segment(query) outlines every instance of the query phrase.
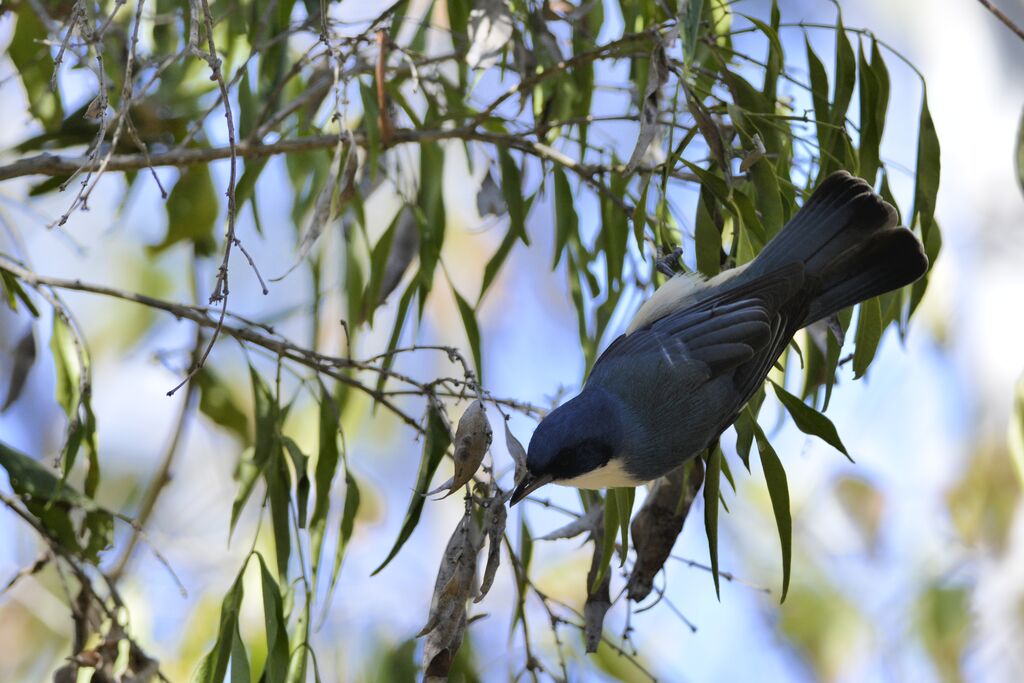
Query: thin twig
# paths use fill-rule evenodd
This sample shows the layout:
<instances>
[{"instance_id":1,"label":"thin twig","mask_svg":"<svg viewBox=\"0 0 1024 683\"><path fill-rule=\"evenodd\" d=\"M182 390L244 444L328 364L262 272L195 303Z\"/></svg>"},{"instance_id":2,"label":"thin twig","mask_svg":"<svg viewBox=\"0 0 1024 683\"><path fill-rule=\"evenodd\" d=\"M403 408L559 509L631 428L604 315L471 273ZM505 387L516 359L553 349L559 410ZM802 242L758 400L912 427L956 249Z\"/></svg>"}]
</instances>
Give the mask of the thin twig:
<instances>
[{"instance_id":1,"label":"thin twig","mask_svg":"<svg viewBox=\"0 0 1024 683\"><path fill-rule=\"evenodd\" d=\"M1005 14L988 0L978 0L982 6L983 6L1021 39L1024 40L1024 29L1018 26Z\"/></svg>"}]
</instances>

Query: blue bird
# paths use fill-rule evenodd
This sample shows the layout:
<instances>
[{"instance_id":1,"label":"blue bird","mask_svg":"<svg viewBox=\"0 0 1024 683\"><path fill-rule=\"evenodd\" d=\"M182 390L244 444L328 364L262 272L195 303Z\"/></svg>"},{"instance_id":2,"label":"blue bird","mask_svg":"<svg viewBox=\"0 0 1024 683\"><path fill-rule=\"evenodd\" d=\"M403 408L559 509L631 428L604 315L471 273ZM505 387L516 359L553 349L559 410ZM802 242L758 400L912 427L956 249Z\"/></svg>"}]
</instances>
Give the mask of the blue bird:
<instances>
[{"instance_id":1,"label":"blue bird","mask_svg":"<svg viewBox=\"0 0 1024 683\"><path fill-rule=\"evenodd\" d=\"M547 482L590 489L638 485L659 478L707 449L736 419L798 330L852 305L917 281L928 269L928 260L916 235L898 224L898 213L864 181L842 170L826 178L791 220L753 261L707 280L693 274L679 274L660 287L640 309L629 326L598 358L581 393L551 412L536 428L528 447L527 470L511 497L512 505Z\"/></svg>"}]
</instances>

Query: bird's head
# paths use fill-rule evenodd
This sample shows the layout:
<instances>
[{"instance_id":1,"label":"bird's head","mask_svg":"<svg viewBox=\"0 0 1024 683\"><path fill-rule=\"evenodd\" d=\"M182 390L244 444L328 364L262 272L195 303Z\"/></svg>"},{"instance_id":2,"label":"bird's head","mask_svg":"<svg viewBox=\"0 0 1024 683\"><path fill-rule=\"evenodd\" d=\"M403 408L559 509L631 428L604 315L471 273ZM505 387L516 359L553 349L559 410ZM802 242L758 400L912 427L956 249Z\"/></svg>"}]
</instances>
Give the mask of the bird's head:
<instances>
[{"instance_id":1,"label":"bird's head","mask_svg":"<svg viewBox=\"0 0 1024 683\"><path fill-rule=\"evenodd\" d=\"M622 420L616 400L602 390L589 388L553 411L539 424L530 441L527 456L527 473L518 484L511 498L513 505L533 491L549 482L566 483L606 466L621 448Z\"/></svg>"}]
</instances>

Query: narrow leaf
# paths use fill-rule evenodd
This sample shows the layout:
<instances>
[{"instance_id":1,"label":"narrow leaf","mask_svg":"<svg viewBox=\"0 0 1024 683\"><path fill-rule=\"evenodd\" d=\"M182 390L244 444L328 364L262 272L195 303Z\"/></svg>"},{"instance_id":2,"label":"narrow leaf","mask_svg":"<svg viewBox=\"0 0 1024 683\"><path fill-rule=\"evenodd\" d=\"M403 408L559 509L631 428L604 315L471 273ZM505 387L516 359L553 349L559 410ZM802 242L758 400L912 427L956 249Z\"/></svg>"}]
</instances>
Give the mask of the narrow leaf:
<instances>
[{"instance_id":1,"label":"narrow leaf","mask_svg":"<svg viewBox=\"0 0 1024 683\"><path fill-rule=\"evenodd\" d=\"M476 313L473 308L458 292L452 285L452 292L456 300L470 346L476 368L478 380L482 381L482 362L480 332L476 317Z\"/></svg>"},{"instance_id":2,"label":"narrow leaf","mask_svg":"<svg viewBox=\"0 0 1024 683\"><path fill-rule=\"evenodd\" d=\"M787 477L780 459L756 420L753 423L753 428L775 518L779 535L782 553L783 585L780 603L785 601L789 586L791 571L792 539L792 524Z\"/></svg>"},{"instance_id":3,"label":"narrow leaf","mask_svg":"<svg viewBox=\"0 0 1024 683\"><path fill-rule=\"evenodd\" d=\"M555 216L555 243L552 270L557 267L570 237L575 237L578 233L578 218L574 203L574 197L564 171L560 167L555 166L553 173Z\"/></svg>"},{"instance_id":4,"label":"narrow leaf","mask_svg":"<svg viewBox=\"0 0 1024 683\"><path fill-rule=\"evenodd\" d=\"M855 348L853 360L853 368L856 379L863 376L874 357L882 335L882 317L879 298L875 297L860 303L858 321L855 337Z\"/></svg>"},{"instance_id":5,"label":"narrow leaf","mask_svg":"<svg viewBox=\"0 0 1024 683\"><path fill-rule=\"evenodd\" d=\"M800 430L806 434L816 436L820 438L841 452L849 459L853 461L839 437L836 429L831 420L811 406L807 405L797 397L787 391L773 380L769 380L773 386L777 396Z\"/></svg>"},{"instance_id":6,"label":"narrow leaf","mask_svg":"<svg viewBox=\"0 0 1024 683\"><path fill-rule=\"evenodd\" d=\"M268 569L262 555L256 553L260 563L262 596L263 600L267 658L265 664L265 679L269 681L285 681L289 664L289 649L287 627L284 616L281 588Z\"/></svg>"},{"instance_id":7,"label":"narrow leaf","mask_svg":"<svg viewBox=\"0 0 1024 683\"><path fill-rule=\"evenodd\" d=\"M204 657L198 669L192 679L193 683L221 683L226 675L229 661L234 648L234 640L238 631L238 623L243 593L243 578L245 563L222 602L218 633L215 643Z\"/></svg>"},{"instance_id":8,"label":"narrow leaf","mask_svg":"<svg viewBox=\"0 0 1024 683\"><path fill-rule=\"evenodd\" d=\"M704 503L705 529L709 547L710 562L717 597L720 599L720 585L718 565L718 546L717 539L720 477L722 458L721 448L716 447L707 454L706 474L704 485Z\"/></svg>"},{"instance_id":9,"label":"narrow leaf","mask_svg":"<svg viewBox=\"0 0 1024 683\"><path fill-rule=\"evenodd\" d=\"M432 402L428 408L426 435L421 463L415 487L397 539L384 561L373 571L372 575L379 573L397 554L412 533L418 523L430 482L443 456L451 443L451 435L439 407Z\"/></svg>"}]
</instances>

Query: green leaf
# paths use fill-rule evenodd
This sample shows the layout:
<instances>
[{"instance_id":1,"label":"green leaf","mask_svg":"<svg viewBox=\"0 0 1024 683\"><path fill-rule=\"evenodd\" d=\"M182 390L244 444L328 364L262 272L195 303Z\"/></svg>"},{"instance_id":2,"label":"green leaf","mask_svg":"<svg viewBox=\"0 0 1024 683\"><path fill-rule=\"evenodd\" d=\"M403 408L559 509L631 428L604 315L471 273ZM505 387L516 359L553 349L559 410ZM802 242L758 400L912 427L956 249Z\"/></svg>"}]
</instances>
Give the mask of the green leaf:
<instances>
[{"instance_id":1,"label":"green leaf","mask_svg":"<svg viewBox=\"0 0 1024 683\"><path fill-rule=\"evenodd\" d=\"M780 459L755 419L752 424L775 518L779 535L782 554L783 585L780 603L784 602L788 591L791 573L792 539L792 524L787 477Z\"/></svg>"},{"instance_id":2,"label":"green leaf","mask_svg":"<svg viewBox=\"0 0 1024 683\"><path fill-rule=\"evenodd\" d=\"M853 461L841 440L833 423L824 415L812 407L807 405L797 397L788 392L773 380L769 380L773 387L778 398L792 418L797 427L805 434L817 436L841 452L849 459Z\"/></svg>"},{"instance_id":3,"label":"green leaf","mask_svg":"<svg viewBox=\"0 0 1024 683\"><path fill-rule=\"evenodd\" d=\"M353 534L355 520L360 506L361 498L360 491L356 481L346 463L345 474L346 489L341 523L339 529L339 539L336 550L336 554L331 582L331 590L332 592L342 565L346 550Z\"/></svg>"},{"instance_id":4,"label":"green leaf","mask_svg":"<svg viewBox=\"0 0 1024 683\"><path fill-rule=\"evenodd\" d=\"M701 0L690 0L685 6L683 11L682 22L683 29L682 34L684 64L688 67L692 62L697 48L704 2Z\"/></svg>"},{"instance_id":5,"label":"green leaf","mask_svg":"<svg viewBox=\"0 0 1024 683\"><path fill-rule=\"evenodd\" d=\"M267 653L264 675L266 681L284 681L287 675L289 663L289 650L287 626L284 616L281 590L277 582L269 571L262 555L256 553L260 566Z\"/></svg>"},{"instance_id":6,"label":"green leaf","mask_svg":"<svg viewBox=\"0 0 1024 683\"><path fill-rule=\"evenodd\" d=\"M215 643L204 657L192 679L193 683L221 683L226 675L228 665L233 653L237 651L234 641L238 637L238 626L240 609L243 596L243 576L247 559L222 602L218 633ZM244 666L248 668L248 661Z\"/></svg>"},{"instance_id":7,"label":"green leaf","mask_svg":"<svg viewBox=\"0 0 1024 683\"><path fill-rule=\"evenodd\" d=\"M620 567L624 565L627 557L629 547L628 542L629 526L635 499L635 487L620 487L608 490L617 498L616 508L618 515L617 523L619 528L620 542L619 548L620 562Z\"/></svg>"},{"instance_id":8,"label":"green leaf","mask_svg":"<svg viewBox=\"0 0 1024 683\"><path fill-rule=\"evenodd\" d=\"M379 111L377 103L375 90L364 83L360 82L360 93L363 105L363 116L360 127L364 129L366 134L366 144L367 156L365 168L371 179L376 179L379 165L378 161L381 150L379 123Z\"/></svg>"},{"instance_id":9,"label":"green leaf","mask_svg":"<svg viewBox=\"0 0 1024 683\"><path fill-rule=\"evenodd\" d=\"M17 23L7 51L24 85L29 109L33 116L42 123L47 131L52 131L60 127L64 116L59 92L51 90L51 80L54 74L54 60L50 53L48 31L30 4L16 6Z\"/></svg>"},{"instance_id":10,"label":"green leaf","mask_svg":"<svg viewBox=\"0 0 1024 683\"><path fill-rule=\"evenodd\" d=\"M610 566L612 556L615 549L620 516L618 508L619 498L614 493L614 489L608 489L604 497L603 531L600 537L602 543L601 564L589 589L590 592L595 592L602 582Z\"/></svg>"},{"instance_id":11,"label":"green leaf","mask_svg":"<svg viewBox=\"0 0 1024 683\"><path fill-rule=\"evenodd\" d=\"M94 494L99 481L99 466L95 441L95 420L88 396L82 394L83 376L85 385L89 385L90 368L83 341L78 339L61 314L54 313L50 344L55 370L56 400L67 416L68 425L60 459L64 478L68 476L75 462L80 446L85 443L88 462L84 491L89 497Z\"/></svg>"},{"instance_id":12,"label":"green leaf","mask_svg":"<svg viewBox=\"0 0 1024 683\"><path fill-rule=\"evenodd\" d=\"M418 278L421 291L424 295L420 301L421 310L425 300L425 295L431 289L434 272L439 259L445 235L446 217L443 195L443 178L444 152L438 143L428 142L420 145L421 172L416 215L419 224L420 240L420 269Z\"/></svg>"},{"instance_id":13,"label":"green leaf","mask_svg":"<svg viewBox=\"0 0 1024 683\"><path fill-rule=\"evenodd\" d=\"M363 298L363 307L361 319L367 321L372 325L374 313L383 301L381 290L388 267L388 263L398 226L403 219L408 208L404 207L398 211L388 227L371 250L370 263L370 275Z\"/></svg>"},{"instance_id":14,"label":"green leaf","mask_svg":"<svg viewBox=\"0 0 1024 683\"><path fill-rule=\"evenodd\" d=\"M757 207L760 211L763 228L763 237L766 242L776 235L781 229L784 223L784 213L778 179L777 179L775 167L767 157L762 157L750 168L750 174L756 193Z\"/></svg>"},{"instance_id":15,"label":"green leaf","mask_svg":"<svg viewBox=\"0 0 1024 683\"><path fill-rule=\"evenodd\" d=\"M416 283L414 282L407 287L400 300L396 314L394 326L388 344L382 367L383 372L379 373L375 391L380 392L383 388L388 376L387 372L393 364L395 356L394 352L399 341L408 316L408 310L413 297L417 291Z\"/></svg>"},{"instance_id":16,"label":"green leaf","mask_svg":"<svg viewBox=\"0 0 1024 683\"><path fill-rule=\"evenodd\" d=\"M515 235L528 245L529 241L525 227L526 211L522 188L521 175L519 169L511 155L505 147L498 147L498 154L502 177L501 189L507 206L510 220L510 230L514 231Z\"/></svg>"},{"instance_id":17,"label":"green leaf","mask_svg":"<svg viewBox=\"0 0 1024 683\"><path fill-rule=\"evenodd\" d=\"M557 267L570 237L578 237L578 218L574 202L574 197L567 178L561 167L555 165L553 173L555 216L555 243L552 270Z\"/></svg>"},{"instance_id":18,"label":"green leaf","mask_svg":"<svg viewBox=\"0 0 1024 683\"><path fill-rule=\"evenodd\" d=\"M878 86L876 102L876 119L879 123L880 133L884 128L890 92L890 79L888 70L877 40L872 38L871 70L874 74Z\"/></svg>"},{"instance_id":19,"label":"green leaf","mask_svg":"<svg viewBox=\"0 0 1024 683\"><path fill-rule=\"evenodd\" d=\"M880 165L880 145L887 102L880 103L880 84L876 72L868 63L861 43L858 53L858 68L860 80L859 91L859 121L860 125L859 148L859 175L873 185Z\"/></svg>"},{"instance_id":20,"label":"green leaf","mask_svg":"<svg viewBox=\"0 0 1024 683\"><path fill-rule=\"evenodd\" d=\"M512 248L519 239L514 227L510 226L497 250L485 266L482 284L480 293L478 297L478 303L482 300L484 295L492 283L510 253Z\"/></svg>"},{"instance_id":21,"label":"green leaf","mask_svg":"<svg viewBox=\"0 0 1024 683\"><path fill-rule=\"evenodd\" d=\"M828 141L830 130L827 124L831 121L829 106L829 88L828 77L823 64L810 44L809 40L805 35L805 43L810 79L810 84L816 124L816 132L819 145L822 152L820 179L827 176L825 152L829 147Z\"/></svg>"},{"instance_id":22,"label":"green leaf","mask_svg":"<svg viewBox=\"0 0 1024 683\"><path fill-rule=\"evenodd\" d=\"M479 381L482 381L482 358L481 351L480 332L476 318L476 314L473 308L458 292L452 285L452 292L456 300L471 349Z\"/></svg>"},{"instance_id":23,"label":"green leaf","mask_svg":"<svg viewBox=\"0 0 1024 683\"><path fill-rule=\"evenodd\" d=\"M926 243L934 224L935 203L939 187L941 158L939 143L928 105L927 93L925 93L922 100L919 123L919 134L915 178L914 203L912 211L911 226L920 225L923 239Z\"/></svg>"},{"instance_id":24,"label":"green leaf","mask_svg":"<svg viewBox=\"0 0 1024 683\"><path fill-rule=\"evenodd\" d=\"M321 383L318 419L318 455L314 473L315 491L315 500L313 512L310 519L310 535L311 559L314 576L318 576L323 537L330 505L330 493L339 460L338 440L340 416L336 403L325 386Z\"/></svg>"},{"instance_id":25,"label":"green leaf","mask_svg":"<svg viewBox=\"0 0 1024 683\"><path fill-rule=\"evenodd\" d=\"M915 179L914 201L910 226L920 226L921 237L930 266L934 265L942 246L941 232L934 219L935 206L940 180L940 149L937 135L928 106L927 91L923 96L919 126L919 133ZM923 296L927 283L927 278L923 278L912 285L909 313L913 313Z\"/></svg>"},{"instance_id":26,"label":"green leaf","mask_svg":"<svg viewBox=\"0 0 1024 683\"><path fill-rule=\"evenodd\" d=\"M853 360L855 379L863 376L874 357L882 335L882 316L879 298L875 297L860 304L857 328L855 338L855 348Z\"/></svg>"},{"instance_id":27,"label":"green leaf","mask_svg":"<svg viewBox=\"0 0 1024 683\"><path fill-rule=\"evenodd\" d=\"M720 478L722 459L722 450L716 446L706 454L706 474L704 484L704 503L705 529L708 542L711 568L717 597L720 599L720 585L718 565L718 547L717 538Z\"/></svg>"},{"instance_id":28,"label":"green leaf","mask_svg":"<svg viewBox=\"0 0 1024 683\"><path fill-rule=\"evenodd\" d=\"M248 658L243 640L236 623L235 630L231 645L231 683L251 683L251 673Z\"/></svg>"},{"instance_id":29,"label":"green leaf","mask_svg":"<svg viewBox=\"0 0 1024 683\"><path fill-rule=\"evenodd\" d=\"M110 547L113 537L113 513L98 505L91 497L82 494L37 461L0 441L0 467L7 471L11 486L15 494L24 502L30 513L37 517L52 540L69 552L81 557L94 564L98 562L98 553ZM72 512L76 509L85 512L77 530Z\"/></svg>"},{"instance_id":30,"label":"green leaf","mask_svg":"<svg viewBox=\"0 0 1024 683\"><path fill-rule=\"evenodd\" d=\"M166 210L168 222L166 235L160 244L148 248L149 254L159 254L176 243L187 240L193 242L197 253L202 256L212 254L216 248L216 242L213 234L219 211L218 198L208 166L204 164L197 164L186 168L181 174L171 191L166 203Z\"/></svg>"},{"instance_id":31,"label":"green leaf","mask_svg":"<svg viewBox=\"0 0 1024 683\"><path fill-rule=\"evenodd\" d=\"M756 420L766 394L762 385L748 402L734 424L736 435L736 451L747 470L750 471L749 457L754 436L754 429L753 424Z\"/></svg>"},{"instance_id":32,"label":"green leaf","mask_svg":"<svg viewBox=\"0 0 1024 683\"><path fill-rule=\"evenodd\" d=\"M635 207L631 218L633 226L633 232L638 250L643 254L644 248L644 232L647 220L646 215L648 199L648 194L651 182L651 175L646 175L642 180L643 189Z\"/></svg>"},{"instance_id":33,"label":"green leaf","mask_svg":"<svg viewBox=\"0 0 1024 683\"><path fill-rule=\"evenodd\" d=\"M250 377L253 390L256 431L251 460L241 458L238 472L235 477L239 479L239 489L232 507L229 533L233 533L242 509L250 496L256 480L265 470L276 452L280 452L280 444L278 438L278 417L279 409L275 398L269 388L254 368L250 366Z\"/></svg>"},{"instance_id":34,"label":"green leaf","mask_svg":"<svg viewBox=\"0 0 1024 683\"><path fill-rule=\"evenodd\" d=\"M1008 433L1008 440L1010 456L1020 485L1024 489L1024 374L1018 380L1015 391L1013 414L1011 415Z\"/></svg>"},{"instance_id":35,"label":"green leaf","mask_svg":"<svg viewBox=\"0 0 1024 683\"><path fill-rule=\"evenodd\" d=\"M17 301L21 301L34 318L39 318L39 311L35 306L13 274L0 268L0 288L2 288L6 297L9 308L13 311L17 311Z\"/></svg>"},{"instance_id":36,"label":"green leaf","mask_svg":"<svg viewBox=\"0 0 1024 683\"><path fill-rule=\"evenodd\" d=\"M601 229L598 238L604 253L608 278L613 284L621 280L623 266L626 254L629 233L627 216L609 197L602 195L601 200ZM626 183L625 178L619 174L613 174L610 183L611 195L621 197L625 195Z\"/></svg>"},{"instance_id":37,"label":"green leaf","mask_svg":"<svg viewBox=\"0 0 1024 683\"><path fill-rule=\"evenodd\" d=\"M310 491L310 481L308 477L308 466L309 456L303 453L294 440L287 436L283 436L282 441L291 460L298 479L296 486L296 497L294 501L297 511L297 526L301 529L306 528L308 509L308 503Z\"/></svg>"},{"instance_id":38,"label":"green leaf","mask_svg":"<svg viewBox=\"0 0 1024 683\"><path fill-rule=\"evenodd\" d=\"M245 444L251 443L252 438L250 433L247 415L238 405L230 388L208 365L204 365L196 375L195 380L200 390L200 396L199 407L200 411L218 425L232 432Z\"/></svg>"},{"instance_id":39,"label":"green leaf","mask_svg":"<svg viewBox=\"0 0 1024 683\"><path fill-rule=\"evenodd\" d=\"M776 88L778 79L784 64L784 54L783 47L778 35L776 28L765 23L756 17L740 14L762 32L768 40L769 53L767 57L764 84L762 90L767 100L774 106L776 95ZM774 18L778 16L777 3L773 0L772 13Z\"/></svg>"},{"instance_id":40,"label":"green leaf","mask_svg":"<svg viewBox=\"0 0 1024 683\"><path fill-rule=\"evenodd\" d=\"M835 92L831 112L831 122L837 126L844 126L846 113L848 109L856 82L856 58L842 21L841 13L837 16L836 31Z\"/></svg>"},{"instance_id":41,"label":"green leaf","mask_svg":"<svg viewBox=\"0 0 1024 683\"><path fill-rule=\"evenodd\" d=\"M426 433L421 463L415 487L398 536L387 557L370 575L376 575L394 558L412 533L418 523L431 480L440 462L451 442L451 436L440 407L431 402L428 407Z\"/></svg>"},{"instance_id":42,"label":"green leaf","mask_svg":"<svg viewBox=\"0 0 1024 683\"><path fill-rule=\"evenodd\" d=\"M696 264L699 272L709 277L716 275L720 271L722 254L722 237L720 229L712 217L711 208L715 206L715 200L710 190L702 184L700 190L694 222L695 228L695 240Z\"/></svg>"},{"instance_id":43,"label":"green leaf","mask_svg":"<svg viewBox=\"0 0 1024 683\"><path fill-rule=\"evenodd\" d=\"M278 435L275 448L270 462L263 472L267 487L267 494L278 573L282 580L286 577L291 547L291 525L289 521L289 505L291 501L291 478L287 466L283 449L283 439Z\"/></svg>"}]
</instances>

